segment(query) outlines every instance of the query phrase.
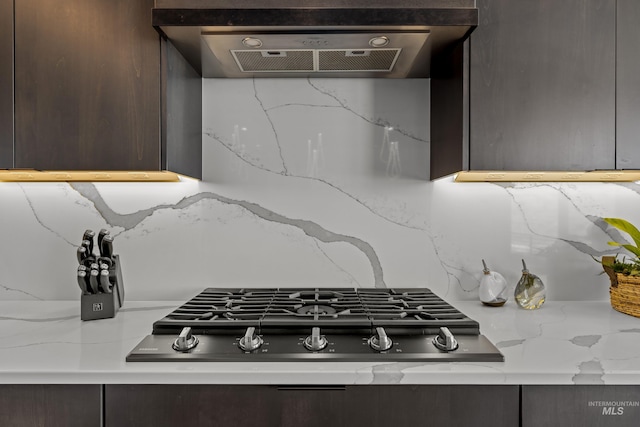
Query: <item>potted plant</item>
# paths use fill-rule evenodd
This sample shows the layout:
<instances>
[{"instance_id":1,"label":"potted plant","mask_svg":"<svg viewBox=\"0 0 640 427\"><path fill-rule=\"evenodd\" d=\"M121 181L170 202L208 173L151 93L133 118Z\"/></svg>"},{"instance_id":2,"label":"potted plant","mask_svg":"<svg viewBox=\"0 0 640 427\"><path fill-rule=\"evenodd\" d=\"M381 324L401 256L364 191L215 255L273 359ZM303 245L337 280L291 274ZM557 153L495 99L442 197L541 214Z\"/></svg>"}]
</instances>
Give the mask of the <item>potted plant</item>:
<instances>
[{"instance_id":1,"label":"potted plant","mask_svg":"<svg viewBox=\"0 0 640 427\"><path fill-rule=\"evenodd\" d=\"M628 234L632 239L634 244L626 243L622 243L610 241L608 244L614 246L621 247L632 253L634 257L629 259L625 257L619 260L618 256L602 256L602 262L603 268L608 275L611 283L610 290L611 305L616 310L636 317L640 317L640 230L628 221L618 218L603 218L604 221L615 228Z\"/></svg>"}]
</instances>

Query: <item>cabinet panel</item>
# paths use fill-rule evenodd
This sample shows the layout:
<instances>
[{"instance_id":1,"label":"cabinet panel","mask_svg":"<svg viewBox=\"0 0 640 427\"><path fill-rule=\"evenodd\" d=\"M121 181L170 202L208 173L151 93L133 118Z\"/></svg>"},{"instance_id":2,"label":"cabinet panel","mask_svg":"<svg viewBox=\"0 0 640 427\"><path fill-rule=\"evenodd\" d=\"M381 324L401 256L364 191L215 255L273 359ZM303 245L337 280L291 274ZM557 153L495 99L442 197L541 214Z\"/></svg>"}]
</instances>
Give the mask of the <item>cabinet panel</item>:
<instances>
[{"instance_id":1,"label":"cabinet panel","mask_svg":"<svg viewBox=\"0 0 640 427\"><path fill-rule=\"evenodd\" d=\"M100 385L4 385L0 386L0 426L36 426L59 427L101 427Z\"/></svg>"},{"instance_id":2,"label":"cabinet panel","mask_svg":"<svg viewBox=\"0 0 640 427\"><path fill-rule=\"evenodd\" d=\"M616 83L617 87L616 108L617 139L616 164L618 169L640 169L640 55L638 55L638 46L640 46L640 28L637 23L640 18L640 3L636 0L617 0L617 78Z\"/></svg>"},{"instance_id":3,"label":"cabinet panel","mask_svg":"<svg viewBox=\"0 0 640 427\"><path fill-rule=\"evenodd\" d=\"M481 22L470 38L470 170L582 170L615 168L615 35L616 3L608 0L568 0L560 2L552 0L478 0Z\"/></svg>"},{"instance_id":4,"label":"cabinet panel","mask_svg":"<svg viewBox=\"0 0 640 427\"><path fill-rule=\"evenodd\" d=\"M550 386L522 386L522 427L535 427L539 426L552 427L580 426L589 427L626 427L637 426L640 419L640 386L610 386L588 385Z\"/></svg>"},{"instance_id":5,"label":"cabinet panel","mask_svg":"<svg viewBox=\"0 0 640 427\"><path fill-rule=\"evenodd\" d=\"M519 411L519 386L428 385L413 386L405 385L393 386L365 386L353 387L346 411L354 415L363 426L390 426L403 427L426 426L467 426L482 427L497 426L512 427L518 425Z\"/></svg>"},{"instance_id":6,"label":"cabinet panel","mask_svg":"<svg viewBox=\"0 0 640 427\"><path fill-rule=\"evenodd\" d=\"M146 425L152 425L157 427L181 425L185 423L193 427L219 425L240 427L279 426L283 427L304 425L308 427L334 425L345 425L335 409L340 403L345 394L343 390L301 390L279 392L276 387L264 386L251 386L175 385L107 385L105 392L105 427L122 427ZM307 416L314 413L322 415L316 418Z\"/></svg>"},{"instance_id":7,"label":"cabinet panel","mask_svg":"<svg viewBox=\"0 0 640 427\"><path fill-rule=\"evenodd\" d=\"M15 3L15 105L16 167L44 169L115 169L160 170L160 59L159 36L151 25L150 12L154 0L115 0L67 0L55 1L22 0Z\"/></svg>"},{"instance_id":8,"label":"cabinet panel","mask_svg":"<svg viewBox=\"0 0 640 427\"><path fill-rule=\"evenodd\" d=\"M469 94L468 89L468 40L454 47L445 58L444 54L439 61L440 67L432 69L430 86L430 179L436 179L465 169L468 165L467 152L464 144L468 139Z\"/></svg>"},{"instance_id":9,"label":"cabinet panel","mask_svg":"<svg viewBox=\"0 0 640 427\"><path fill-rule=\"evenodd\" d=\"M0 0L0 112L0 168L9 168L13 166L13 0Z\"/></svg>"},{"instance_id":10,"label":"cabinet panel","mask_svg":"<svg viewBox=\"0 0 640 427\"><path fill-rule=\"evenodd\" d=\"M317 387L210 385L107 385L105 393L106 427L123 427L144 425L171 426L186 422L191 426L230 425L238 426L311 427L342 426L365 427L466 426L511 427L518 424L519 408L519 386L375 386Z\"/></svg>"},{"instance_id":11,"label":"cabinet panel","mask_svg":"<svg viewBox=\"0 0 640 427\"><path fill-rule=\"evenodd\" d=\"M202 178L202 79L186 60L169 41L162 40L162 74L163 88L162 92L163 100L163 122L162 139L163 155L162 168L196 178Z\"/></svg>"}]
</instances>

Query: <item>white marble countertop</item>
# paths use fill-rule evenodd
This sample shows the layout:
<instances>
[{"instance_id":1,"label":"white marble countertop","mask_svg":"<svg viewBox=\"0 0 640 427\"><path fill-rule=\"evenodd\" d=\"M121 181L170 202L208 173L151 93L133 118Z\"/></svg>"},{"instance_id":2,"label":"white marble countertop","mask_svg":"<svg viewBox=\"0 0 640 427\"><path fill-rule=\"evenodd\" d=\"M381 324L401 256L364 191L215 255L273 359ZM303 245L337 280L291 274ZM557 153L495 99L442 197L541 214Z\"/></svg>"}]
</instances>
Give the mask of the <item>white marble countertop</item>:
<instances>
[{"instance_id":1,"label":"white marble countertop","mask_svg":"<svg viewBox=\"0 0 640 427\"><path fill-rule=\"evenodd\" d=\"M181 302L127 302L114 319L82 322L79 316L79 301L46 302L0 302L0 383L120 383L277 384L627 384L640 384L640 319L615 312L607 302L548 302L538 311L527 311L517 308L512 301L502 308L483 307L479 302L461 301L452 304L479 323L482 331L505 355L505 363L428 363L410 362L388 363L325 362L265 363L127 363L124 358L142 338L151 332L151 324L178 306Z\"/></svg>"}]
</instances>

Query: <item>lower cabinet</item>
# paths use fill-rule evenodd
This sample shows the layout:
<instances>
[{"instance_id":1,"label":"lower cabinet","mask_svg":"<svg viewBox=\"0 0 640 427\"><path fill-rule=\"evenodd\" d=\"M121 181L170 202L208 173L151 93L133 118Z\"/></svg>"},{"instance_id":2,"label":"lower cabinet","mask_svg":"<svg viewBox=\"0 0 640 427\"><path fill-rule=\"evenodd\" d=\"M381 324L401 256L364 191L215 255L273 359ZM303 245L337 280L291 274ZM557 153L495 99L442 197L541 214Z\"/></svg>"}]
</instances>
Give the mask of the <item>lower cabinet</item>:
<instances>
[{"instance_id":1,"label":"lower cabinet","mask_svg":"<svg viewBox=\"0 0 640 427\"><path fill-rule=\"evenodd\" d=\"M640 385L585 385L545 386L522 386L522 427L532 427L536 426L555 427L577 426L592 427L637 427L640 423Z\"/></svg>"},{"instance_id":2,"label":"lower cabinet","mask_svg":"<svg viewBox=\"0 0 640 427\"><path fill-rule=\"evenodd\" d=\"M39 426L56 427L101 427L101 385L10 385L0 384L0 426L23 427Z\"/></svg>"},{"instance_id":3,"label":"lower cabinet","mask_svg":"<svg viewBox=\"0 0 640 427\"><path fill-rule=\"evenodd\" d=\"M365 427L388 426L400 427L433 426L472 426L513 427L519 424L519 386L405 385L339 386L270 386L228 385L105 385L105 427L122 427L148 425L157 427L181 425L198 426L272 427L320 427L334 426Z\"/></svg>"},{"instance_id":4,"label":"lower cabinet","mask_svg":"<svg viewBox=\"0 0 640 427\"><path fill-rule=\"evenodd\" d=\"M378 385L320 386L218 385L10 385L0 384L0 426L94 427L165 426L187 425L191 427L207 426L260 427L317 427L338 426L361 427L417 427L422 426L471 427L536 427L540 426L623 427L640 425L640 385L552 385L535 386L499 385Z\"/></svg>"}]
</instances>

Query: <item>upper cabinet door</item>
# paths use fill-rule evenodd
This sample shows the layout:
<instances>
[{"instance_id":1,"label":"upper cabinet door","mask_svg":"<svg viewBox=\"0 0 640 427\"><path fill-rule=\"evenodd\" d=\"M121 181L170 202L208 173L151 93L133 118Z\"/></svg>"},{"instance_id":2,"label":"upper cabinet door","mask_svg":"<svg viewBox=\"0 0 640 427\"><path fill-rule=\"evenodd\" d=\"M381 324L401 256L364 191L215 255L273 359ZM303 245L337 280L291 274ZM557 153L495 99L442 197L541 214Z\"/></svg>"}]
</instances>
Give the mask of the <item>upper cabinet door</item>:
<instances>
[{"instance_id":1,"label":"upper cabinet door","mask_svg":"<svg viewBox=\"0 0 640 427\"><path fill-rule=\"evenodd\" d=\"M616 62L617 66L616 91L617 114L616 119L617 135L616 165L618 169L640 169L640 57L639 53L640 39L640 27L637 23L640 19L640 2L636 0L617 0L617 55Z\"/></svg>"},{"instance_id":2,"label":"upper cabinet door","mask_svg":"<svg viewBox=\"0 0 640 427\"><path fill-rule=\"evenodd\" d=\"M0 168L9 168L13 167L13 0L0 0L0 112Z\"/></svg>"},{"instance_id":3,"label":"upper cabinet door","mask_svg":"<svg viewBox=\"0 0 640 427\"><path fill-rule=\"evenodd\" d=\"M15 3L15 168L91 170L157 170L161 169L160 136L160 57L159 36L152 26L150 14L154 0L63 0L55 1L21 0Z\"/></svg>"},{"instance_id":4,"label":"upper cabinet door","mask_svg":"<svg viewBox=\"0 0 640 427\"><path fill-rule=\"evenodd\" d=\"M470 36L470 138L469 165L472 170L583 170L615 168L615 102L616 2L607 0L477 0L480 11L480 25ZM639 85L635 80L636 100ZM635 0L627 0L636 9Z\"/></svg>"}]
</instances>

